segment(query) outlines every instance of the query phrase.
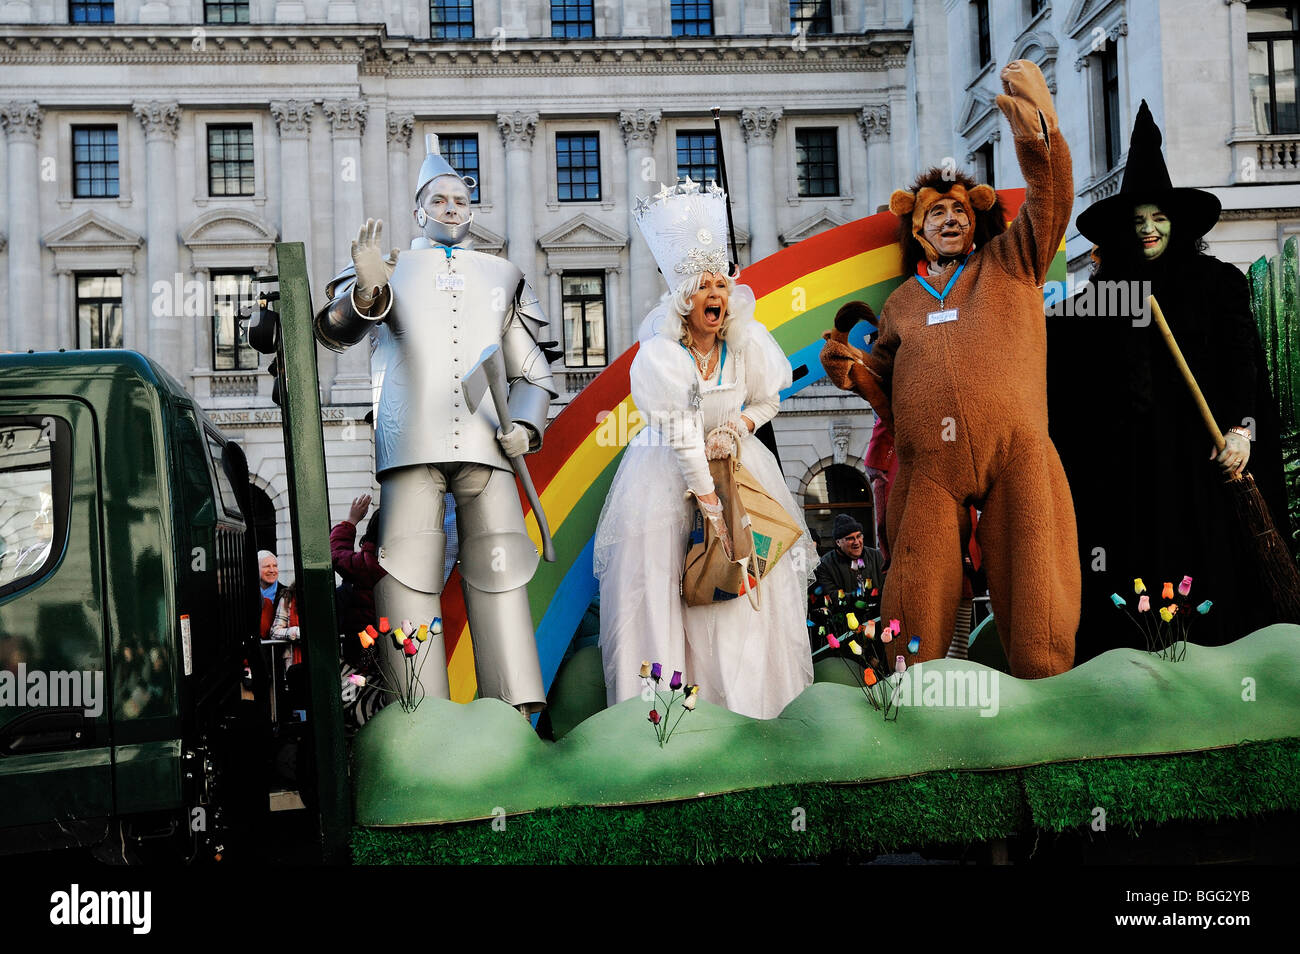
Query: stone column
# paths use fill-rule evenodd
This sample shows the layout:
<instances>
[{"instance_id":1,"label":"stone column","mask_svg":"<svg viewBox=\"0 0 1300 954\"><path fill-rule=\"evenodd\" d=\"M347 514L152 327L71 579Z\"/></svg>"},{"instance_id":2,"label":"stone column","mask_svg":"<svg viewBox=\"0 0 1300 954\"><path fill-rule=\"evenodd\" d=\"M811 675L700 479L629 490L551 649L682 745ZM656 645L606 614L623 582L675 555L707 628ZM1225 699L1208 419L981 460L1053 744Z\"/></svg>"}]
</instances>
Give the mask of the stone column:
<instances>
[{"instance_id":1,"label":"stone column","mask_svg":"<svg viewBox=\"0 0 1300 954\"><path fill-rule=\"evenodd\" d=\"M890 154L890 107L886 104L865 105L860 112L858 119L866 147L866 180L861 190L867 201L858 204L854 211L859 217L873 214L880 205L887 204L889 196L895 186Z\"/></svg>"},{"instance_id":2,"label":"stone column","mask_svg":"<svg viewBox=\"0 0 1300 954\"><path fill-rule=\"evenodd\" d=\"M367 107L363 100L349 99L325 101L322 106L331 126L332 139L333 239L332 260L334 269L342 269L350 260L350 247L366 217L363 200L361 176L361 138L365 127ZM359 343L339 356L330 394L330 404L368 404L371 400L369 359L368 348Z\"/></svg>"},{"instance_id":3,"label":"stone column","mask_svg":"<svg viewBox=\"0 0 1300 954\"><path fill-rule=\"evenodd\" d=\"M152 301L155 282L166 282L169 289L180 273L177 229L176 160L176 141L181 109L177 102L145 101L133 104L133 113L143 125L146 136L146 288ZM193 328L190 335L182 335L183 316L169 314L157 315L151 306L148 311L148 334L140 349L165 367L183 383L189 385L196 362ZM174 299L175 292L167 296L169 301Z\"/></svg>"},{"instance_id":4,"label":"stone column","mask_svg":"<svg viewBox=\"0 0 1300 954\"><path fill-rule=\"evenodd\" d=\"M75 311L73 284L73 272L69 267L56 268L56 320L48 323L54 327L55 342L45 346L47 350L59 347L60 329L67 327L71 319L71 335L67 340L65 346L71 349L77 347L77 318ZM125 327L124 329L124 345L125 343Z\"/></svg>"},{"instance_id":5,"label":"stone column","mask_svg":"<svg viewBox=\"0 0 1300 954\"><path fill-rule=\"evenodd\" d=\"M657 299L662 285L653 256L645 242L638 237L639 229L634 215L637 199L657 192L657 182L646 182L643 177L643 167L653 168L653 147L661 113L657 110L637 109L620 112L619 121L626 147L628 188L627 203L627 227L629 238L629 309L621 322L608 322L609 350L611 360L630 345L635 325L646 314ZM615 299L607 294L607 302Z\"/></svg>"},{"instance_id":6,"label":"stone column","mask_svg":"<svg viewBox=\"0 0 1300 954\"><path fill-rule=\"evenodd\" d=\"M1111 28L1107 35L1109 40L1116 45L1116 59L1118 70L1120 125L1119 135L1123 136L1124 131L1131 130L1135 119L1135 112L1129 101L1131 87L1129 76L1127 49L1127 41L1128 25L1126 20L1121 20L1117 25ZM1127 144L1123 153L1127 153ZM1127 143L1127 139L1122 140Z\"/></svg>"},{"instance_id":7,"label":"stone column","mask_svg":"<svg viewBox=\"0 0 1300 954\"><path fill-rule=\"evenodd\" d=\"M410 175L409 151L413 134L414 114L389 112L386 117L387 137L387 156L392 244L398 247L405 247L414 233L415 227L411 214L414 207L414 183Z\"/></svg>"},{"instance_id":8,"label":"stone column","mask_svg":"<svg viewBox=\"0 0 1300 954\"><path fill-rule=\"evenodd\" d=\"M42 342L24 334L24 327L31 329L42 312L40 250L41 246L38 195L39 174L37 148L43 116L40 106L34 101L10 101L0 108L0 117L8 142L8 172L7 191L9 208L6 229L9 242L8 304L7 333L0 341L14 351L43 347ZM59 320L67 320L64 313Z\"/></svg>"},{"instance_id":9,"label":"stone column","mask_svg":"<svg viewBox=\"0 0 1300 954\"><path fill-rule=\"evenodd\" d=\"M506 257L522 270L530 280L536 267L536 244L532 216L535 193L531 176L531 150L539 115L535 112L498 113L497 122L506 152L506 186L503 197L506 208L507 224Z\"/></svg>"},{"instance_id":10,"label":"stone column","mask_svg":"<svg viewBox=\"0 0 1300 954\"><path fill-rule=\"evenodd\" d=\"M308 274L312 274L311 207L309 166L310 158L309 136L313 105L311 101L282 100L270 102L270 109L280 140L280 162L284 173L281 178L280 234L284 242L303 242L306 250Z\"/></svg>"},{"instance_id":11,"label":"stone column","mask_svg":"<svg viewBox=\"0 0 1300 954\"><path fill-rule=\"evenodd\" d=\"M773 142L776 130L783 113L780 108L760 107L742 110L740 122L746 146L750 243L750 262L756 262L779 249L775 213L775 203L781 191L777 188L773 175Z\"/></svg>"},{"instance_id":12,"label":"stone column","mask_svg":"<svg viewBox=\"0 0 1300 954\"><path fill-rule=\"evenodd\" d=\"M1246 7L1245 0L1224 0L1228 7L1232 103L1232 140L1256 135L1253 113L1250 99Z\"/></svg>"}]
</instances>

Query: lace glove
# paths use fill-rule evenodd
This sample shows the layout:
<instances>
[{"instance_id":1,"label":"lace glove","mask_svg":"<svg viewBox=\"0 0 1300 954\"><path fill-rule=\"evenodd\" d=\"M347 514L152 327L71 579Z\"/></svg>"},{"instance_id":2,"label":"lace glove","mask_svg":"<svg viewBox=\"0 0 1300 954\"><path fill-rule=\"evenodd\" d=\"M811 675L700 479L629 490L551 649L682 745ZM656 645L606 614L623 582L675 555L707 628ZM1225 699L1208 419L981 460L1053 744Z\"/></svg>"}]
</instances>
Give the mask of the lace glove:
<instances>
[{"instance_id":1,"label":"lace glove","mask_svg":"<svg viewBox=\"0 0 1300 954\"><path fill-rule=\"evenodd\" d=\"M706 437L705 444L706 458L710 460L733 459L737 456L741 437L738 423L731 421L726 421L711 430Z\"/></svg>"},{"instance_id":2,"label":"lace glove","mask_svg":"<svg viewBox=\"0 0 1300 954\"><path fill-rule=\"evenodd\" d=\"M723 509L721 503L715 504L710 504L700 500L699 504L705 516L709 520L720 539L727 557L731 560L733 551L730 533L723 516Z\"/></svg>"}]
</instances>

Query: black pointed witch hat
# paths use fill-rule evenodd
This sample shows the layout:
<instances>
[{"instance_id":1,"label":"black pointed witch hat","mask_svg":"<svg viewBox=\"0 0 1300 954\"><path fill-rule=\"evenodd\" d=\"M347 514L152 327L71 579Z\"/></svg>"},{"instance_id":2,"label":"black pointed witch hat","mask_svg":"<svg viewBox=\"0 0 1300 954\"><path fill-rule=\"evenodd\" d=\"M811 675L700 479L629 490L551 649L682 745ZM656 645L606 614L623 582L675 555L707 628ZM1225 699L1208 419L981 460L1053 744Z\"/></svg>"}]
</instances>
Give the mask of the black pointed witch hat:
<instances>
[{"instance_id":1,"label":"black pointed witch hat","mask_svg":"<svg viewBox=\"0 0 1300 954\"><path fill-rule=\"evenodd\" d=\"M1161 149L1162 136L1144 99L1136 117L1121 186L1116 194L1096 202L1078 216L1076 224L1080 232L1093 243L1102 246L1134 236L1133 211L1137 204L1154 203L1168 215L1176 229L1199 238L1214 226L1222 210L1218 197L1204 190L1173 187Z\"/></svg>"}]
</instances>

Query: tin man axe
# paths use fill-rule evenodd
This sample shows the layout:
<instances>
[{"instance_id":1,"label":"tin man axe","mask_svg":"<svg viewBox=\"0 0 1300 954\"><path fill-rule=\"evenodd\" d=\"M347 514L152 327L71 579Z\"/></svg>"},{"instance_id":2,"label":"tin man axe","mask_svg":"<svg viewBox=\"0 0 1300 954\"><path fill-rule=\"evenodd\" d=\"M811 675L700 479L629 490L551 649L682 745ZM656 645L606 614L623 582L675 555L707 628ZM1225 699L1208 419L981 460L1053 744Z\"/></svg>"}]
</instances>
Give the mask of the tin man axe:
<instances>
[{"instance_id":1,"label":"tin man axe","mask_svg":"<svg viewBox=\"0 0 1300 954\"><path fill-rule=\"evenodd\" d=\"M503 357L499 345L493 344L486 348L473 368L464 378L462 388L470 412L475 414L486 393L490 392L502 432L508 432L513 424L508 408L508 387ZM542 557L548 562L557 562L548 523L523 456L510 457L511 465L524 490L538 525L542 541Z\"/></svg>"}]
</instances>

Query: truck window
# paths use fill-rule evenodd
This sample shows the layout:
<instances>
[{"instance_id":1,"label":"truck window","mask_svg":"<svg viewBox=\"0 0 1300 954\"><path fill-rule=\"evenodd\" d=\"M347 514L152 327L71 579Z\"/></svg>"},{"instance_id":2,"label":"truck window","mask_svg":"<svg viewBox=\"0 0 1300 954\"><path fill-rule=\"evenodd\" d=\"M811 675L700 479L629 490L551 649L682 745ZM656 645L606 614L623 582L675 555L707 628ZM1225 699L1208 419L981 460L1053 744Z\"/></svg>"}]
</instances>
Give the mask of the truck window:
<instances>
[{"instance_id":1,"label":"truck window","mask_svg":"<svg viewBox=\"0 0 1300 954\"><path fill-rule=\"evenodd\" d=\"M213 468L216 474L218 486L223 508L229 516L238 519L242 519L242 514L238 505L238 499L222 464L222 442L210 431L205 431Z\"/></svg>"},{"instance_id":2,"label":"truck window","mask_svg":"<svg viewBox=\"0 0 1300 954\"><path fill-rule=\"evenodd\" d=\"M47 572L57 560L62 550L67 526L68 492L67 455L55 453L56 443L61 437L66 447L70 445L71 435L67 422L59 418L23 415L0 418L0 598L21 589Z\"/></svg>"}]
</instances>

